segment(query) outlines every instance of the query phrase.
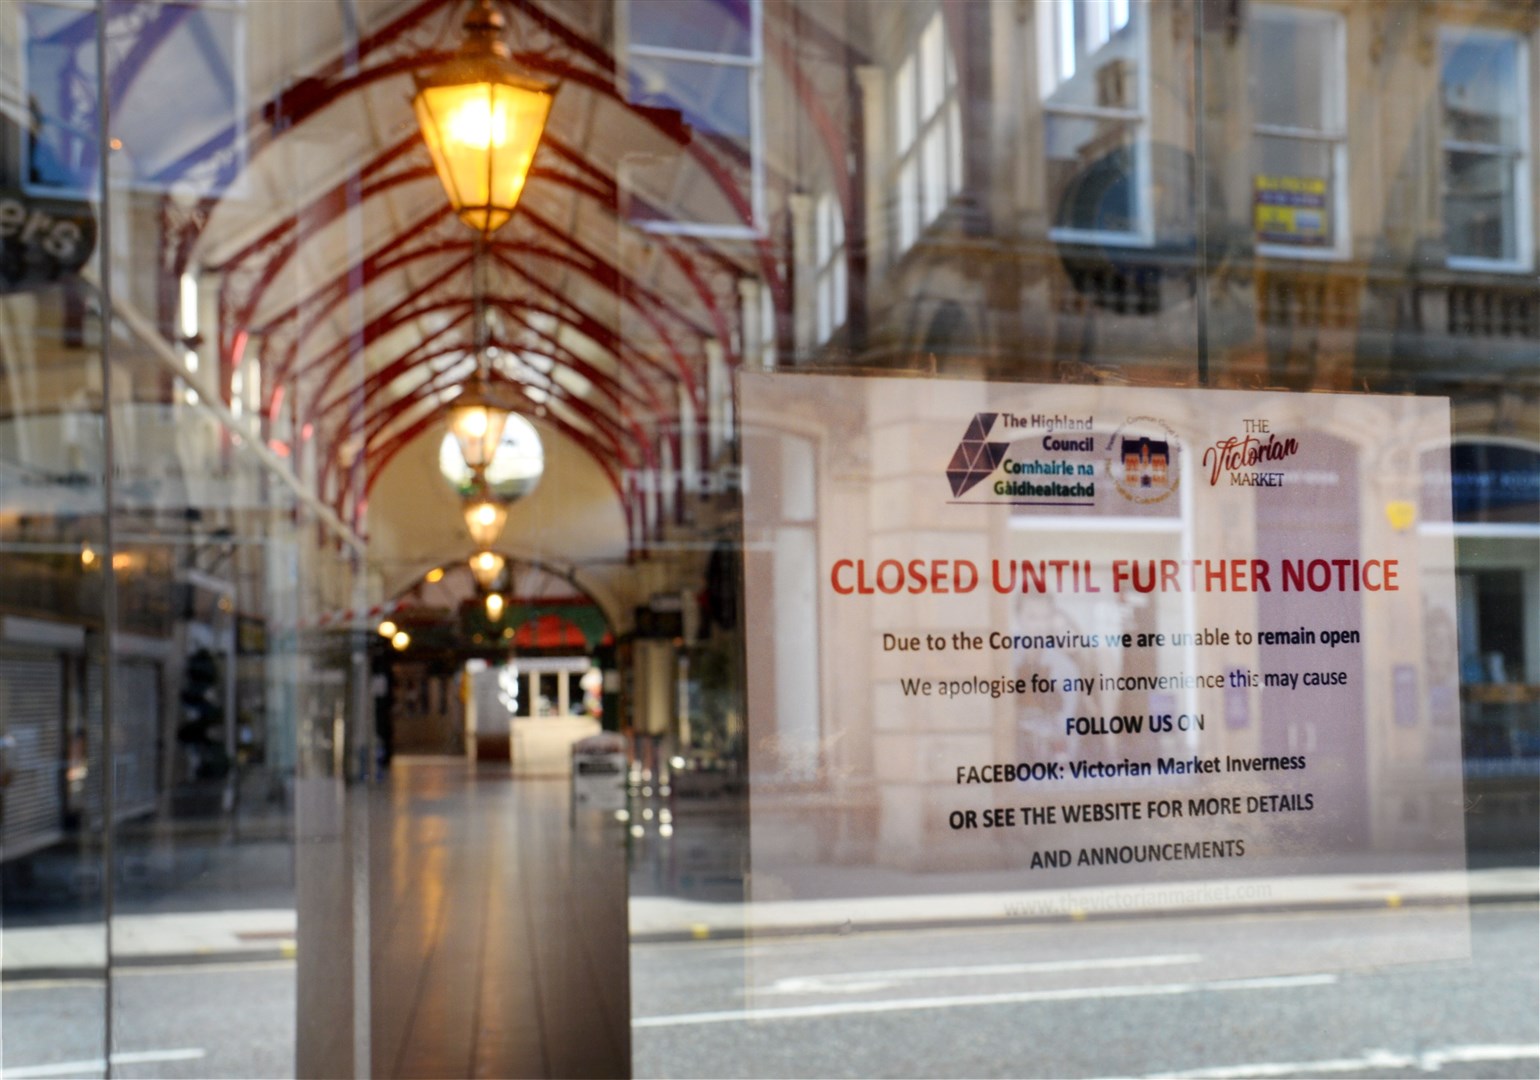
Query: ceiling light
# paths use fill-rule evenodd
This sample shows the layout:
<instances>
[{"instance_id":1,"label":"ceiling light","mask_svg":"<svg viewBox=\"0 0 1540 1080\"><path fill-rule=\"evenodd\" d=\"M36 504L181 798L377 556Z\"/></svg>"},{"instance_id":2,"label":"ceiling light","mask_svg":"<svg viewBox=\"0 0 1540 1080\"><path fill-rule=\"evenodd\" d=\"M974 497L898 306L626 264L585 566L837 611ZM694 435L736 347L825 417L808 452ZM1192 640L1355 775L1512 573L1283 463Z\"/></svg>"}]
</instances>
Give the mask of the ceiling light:
<instances>
[{"instance_id":1,"label":"ceiling light","mask_svg":"<svg viewBox=\"0 0 1540 1080\"><path fill-rule=\"evenodd\" d=\"M492 590L507 561L501 556L491 551L481 551L471 557L469 563L473 575L482 589Z\"/></svg>"},{"instance_id":2,"label":"ceiling light","mask_svg":"<svg viewBox=\"0 0 1540 1080\"><path fill-rule=\"evenodd\" d=\"M522 192L551 109L555 86L519 72L503 39L504 19L488 0L476 0L463 25L465 39L455 57L415 79L418 88L413 102L420 128L447 197L461 221L484 236L492 234L510 218Z\"/></svg>"}]
</instances>

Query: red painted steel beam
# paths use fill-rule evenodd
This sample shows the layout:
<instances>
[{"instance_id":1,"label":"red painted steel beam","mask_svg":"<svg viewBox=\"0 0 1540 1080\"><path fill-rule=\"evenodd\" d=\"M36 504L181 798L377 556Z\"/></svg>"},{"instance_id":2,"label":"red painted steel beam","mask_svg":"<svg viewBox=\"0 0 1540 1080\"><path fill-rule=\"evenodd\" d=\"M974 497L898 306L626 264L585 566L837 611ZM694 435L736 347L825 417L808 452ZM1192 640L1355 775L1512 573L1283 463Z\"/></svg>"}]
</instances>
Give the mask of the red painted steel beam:
<instances>
[{"instance_id":1,"label":"red painted steel beam","mask_svg":"<svg viewBox=\"0 0 1540 1080\"><path fill-rule=\"evenodd\" d=\"M586 426L580 427L575 420L554 412L548 404L544 409L528 395L526 385L503 378L495 381L516 388L528 407L517 410L548 419L560 420L574 431L584 432L593 445L606 445L624 467L630 467L634 459L618 436L600 420L580 409L573 410ZM391 411L390 405L397 402L427 401L460 384L460 380L450 378L450 371L439 371L407 393L396 398L393 403L382 403L374 411L374 415L365 417L364 432L365 446L374 443L389 425L400 413ZM450 398L442 404L452 405L454 399Z\"/></svg>"},{"instance_id":2,"label":"red painted steel beam","mask_svg":"<svg viewBox=\"0 0 1540 1080\"><path fill-rule=\"evenodd\" d=\"M297 317L308 307L312 309L298 332L290 343L275 375L275 381L282 381L291 375L294 361L305 339L340 304L346 300L354 283L362 280L365 285L421 260L447 254L474 255L475 245L469 240L435 244L397 253L395 240L355 265L320 289L316 295L289 308L270 321L269 326ZM542 246L515 241L496 241L489 250L516 271L521 268L507 259L509 255L531 256L560 263L595 282L608 291L615 291L614 280L568 254ZM428 225L443 221L448 208L440 215L433 215L403 235L403 240L417 237ZM649 315L648 306L633 298L629 303L645 316ZM468 265L464 260L457 267Z\"/></svg>"},{"instance_id":3,"label":"red painted steel beam","mask_svg":"<svg viewBox=\"0 0 1540 1080\"><path fill-rule=\"evenodd\" d=\"M606 327L593 321L569 303L570 312L545 307L522 298L509 298L493 295L485 298L485 303L498 305L500 310L509 309L543 314L578 331L599 347L612 355L623 369L627 366L627 355L637 355L644 363L647 359L637 354ZM357 338L366 348L372 342L417 319L436 312L474 309L474 301L468 298L456 298L407 309L407 305L415 298L407 298L366 326ZM296 377L303 378L324 365L327 369L313 397L320 400L345 367L355 338L348 338L340 342L325 354L310 363ZM648 393L650 404L664 413L672 406L657 395L650 382L642 379L641 384ZM666 378L670 372L652 362L646 362L647 367L656 367Z\"/></svg>"},{"instance_id":4,"label":"red painted steel beam","mask_svg":"<svg viewBox=\"0 0 1540 1080\"><path fill-rule=\"evenodd\" d=\"M549 386L538 387L552 399L558 401L583 417L597 428L602 428L615 446L616 451L628 466L632 460L632 455L620 442L629 436L636 439L639 444L645 444L645 438L639 426L628 432L622 423L583 399L575 396L565 387L552 380ZM419 368L431 368L434 361L449 355L464 355L468 350L462 342L452 346L439 349L414 359L396 377L406 374ZM439 385L452 368L444 371L434 371L414 387L414 391L429 384ZM518 387L522 394L525 383L494 372L495 380ZM382 396L365 394L364 402L378 402ZM367 404L359 417L367 424L368 409ZM546 359L554 359L539 353L531 353ZM344 426L342 430L353 430L350 424ZM318 417L317 424L325 417ZM447 388L448 383L438 388Z\"/></svg>"},{"instance_id":5,"label":"red painted steel beam","mask_svg":"<svg viewBox=\"0 0 1540 1080\"><path fill-rule=\"evenodd\" d=\"M342 423L347 430L364 414L368 403L376 397L384 386L419 366L455 352L468 353L472 346L461 341L453 345L429 352L419 347L414 347L370 377L373 386L366 385L361 392L341 395L319 411L313 422L319 425L325 422L328 415L341 405L350 405L350 412ZM628 430L635 443L644 448L644 459L650 451L643 429L624 400L616 400L617 416L612 418L597 406L584 401L584 408L591 409L621 431ZM587 380L591 377L582 370L581 360L567 354L567 358L543 352L535 352L544 358L570 366ZM504 343L497 343L498 347L513 351L532 351ZM557 384L562 395L577 402L565 389ZM604 390L603 386L595 384L597 389Z\"/></svg>"},{"instance_id":6,"label":"red painted steel beam","mask_svg":"<svg viewBox=\"0 0 1540 1080\"><path fill-rule=\"evenodd\" d=\"M383 391L391 382L405 374L421 360L438 358L456 352L470 354L474 348L473 342L461 340L430 352L421 344L373 371L356 390L347 390L315 410L313 418L316 422L323 421L342 406L352 404L355 409L360 395L366 398ZM622 417L630 418L632 400L641 405L640 400L605 373L601 372L547 336L530 328L541 340L541 348L531 349L527 345L507 343L495 340L490 343L508 352L530 352L574 370L611 403ZM468 312L452 325L458 325L470 316Z\"/></svg>"}]
</instances>

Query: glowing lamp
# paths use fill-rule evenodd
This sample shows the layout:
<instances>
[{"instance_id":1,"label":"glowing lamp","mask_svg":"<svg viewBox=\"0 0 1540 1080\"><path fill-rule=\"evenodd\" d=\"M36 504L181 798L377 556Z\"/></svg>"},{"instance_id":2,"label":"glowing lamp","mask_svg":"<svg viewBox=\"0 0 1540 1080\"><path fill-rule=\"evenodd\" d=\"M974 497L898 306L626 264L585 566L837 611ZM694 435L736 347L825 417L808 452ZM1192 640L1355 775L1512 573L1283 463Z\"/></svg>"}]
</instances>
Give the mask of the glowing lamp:
<instances>
[{"instance_id":1,"label":"glowing lamp","mask_svg":"<svg viewBox=\"0 0 1540 1080\"><path fill-rule=\"evenodd\" d=\"M393 638L400 628L392 620L386 619L379 624L377 630L380 636L389 639Z\"/></svg>"},{"instance_id":2,"label":"glowing lamp","mask_svg":"<svg viewBox=\"0 0 1540 1080\"><path fill-rule=\"evenodd\" d=\"M488 0L478 0L463 23L465 37L459 52L447 62L416 78L417 91L413 102L421 132L449 201L461 221L483 236L492 234L510 218L521 194L553 102L555 86L518 72L503 38L504 20Z\"/></svg>"},{"instance_id":3,"label":"glowing lamp","mask_svg":"<svg viewBox=\"0 0 1540 1080\"><path fill-rule=\"evenodd\" d=\"M464 510L464 520L473 542L480 548L489 548L495 544L503 529L508 515L508 507L503 503L492 498L484 486L476 499L466 503Z\"/></svg>"},{"instance_id":4,"label":"glowing lamp","mask_svg":"<svg viewBox=\"0 0 1540 1080\"><path fill-rule=\"evenodd\" d=\"M485 602L485 608L488 619L493 622L500 621L504 613L506 604L504 597L500 593L492 592L487 595Z\"/></svg>"},{"instance_id":5,"label":"glowing lamp","mask_svg":"<svg viewBox=\"0 0 1540 1080\"><path fill-rule=\"evenodd\" d=\"M512 406L511 393L478 371L467 380L449 408L449 428L455 438L467 466L476 471L484 469L492 459L501 441Z\"/></svg>"},{"instance_id":6,"label":"glowing lamp","mask_svg":"<svg viewBox=\"0 0 1540 1080\"><path fill-rule=\"evenodd\" d=\"M496 553L484 550L472 556L469 561L470 569L478 584L484 589L489 590L493 587L505 564L505 559Z\"/></svg>"},{"instance_id":7,"label":"glowing lamp","mask_svg":"<svg viewBox=\"0 0 1540 1080\"><path fill-rule=\"evenodd\" d=\"M391 645L398 651L405 651L411 643L411 636L405 631L398 631L391 637Z\"/></svg>"}]
</instances>

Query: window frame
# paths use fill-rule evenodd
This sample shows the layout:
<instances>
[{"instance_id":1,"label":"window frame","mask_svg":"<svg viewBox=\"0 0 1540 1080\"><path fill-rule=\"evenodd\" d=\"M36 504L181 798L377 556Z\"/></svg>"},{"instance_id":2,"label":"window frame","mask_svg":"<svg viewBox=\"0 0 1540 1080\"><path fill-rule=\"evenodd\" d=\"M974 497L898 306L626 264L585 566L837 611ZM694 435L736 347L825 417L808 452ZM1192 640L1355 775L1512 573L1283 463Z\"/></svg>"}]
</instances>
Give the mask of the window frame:
<instances>
[{"instance_id":1,"label":"window frame","mask_svg":"<svg viewBox=\"0 0 1540 1080\"><path fill-rule=\"evenodd\" d=\"M1335 130L1264 124L1257 121L1252 109L1251 144L1254 153L1260 138L1289 139L1330 147L1333 183L1328 206L1333 218L1331 244L1318 247L1253 241L1257 255L1301 260L1342 261L1351 257L1352 249L1347 78L1347 29L1345 13L1332 9L1311 8L1281 3L1260 3L1253 6L1253 23L1260 17L1282 17L1305 23L1325 24L1332 28L1331 52L1336 83L1330 104L1337 126ZM1252 170L1253 195L1257 172ZM1255 224L1253 216L1252 233L1255 238Z\"/></svg>"},{"instance_id":2,"label":"window frame","mask_svg":"<svg viewBox=\"0 0 1540 1080\"><path fill-rule=\"evenodd\" d=\"M1477 256L1446 254L1446 266L1453 270L1507 273L1527 273L1533 269L1534 254L1530 175L1532 153L1529 50L1526 36L1519 32L1489 27L1446 24L1439 27L1438 40L1439 163L1437 173L1439 184L1440 218L1447 243L1448 224L1443 207L1449 193L1445 180L1447 156L1451 151L1508 157L1512 171L1514 212L1512 222L1515 256L1510 259L1496 259ZM1447 43L1472 39L1512 42L1516 47L1515 95L1520 111L1516 124L1517 138L1514 145L1475 143L1450 138L1443 119L1444 67L1444 50Z\"/></svg>"},{"instance_id":3,"label":"window frame","mask_svg":"<svg viewBox=\"0 0 1540 1080\"><path fill-rule=\"evenodd\" d=\"M1050 225L1046 233L1052 242L1146 249L1155 245L1154 211L1150 194L1153 189L1153 166L1149 149L1152 144L1150 108L1151 89L1148 5L1117 0L1100 0L1105 8L1121 7L1128 13L1125 25L1135 34L1137 105L1132 108L1054 104L1050 97L1075 73L1061 74L1061 50L1066 40L1063 14L1074 9L1075 0L1053 0L1042 5L1042 25L1037 36L1039 81L1039 102L1044 120L1044 140L1047 136L1047 124L1054 118L1114 121L1133 125L1135 150L1134 201L1135 229L1126 231ZM1116 31L1109 31L1102 44L1109 42ZM1052 219L1053 209L1045 206L1045 213Z\"/></svg>"}]
</instances>

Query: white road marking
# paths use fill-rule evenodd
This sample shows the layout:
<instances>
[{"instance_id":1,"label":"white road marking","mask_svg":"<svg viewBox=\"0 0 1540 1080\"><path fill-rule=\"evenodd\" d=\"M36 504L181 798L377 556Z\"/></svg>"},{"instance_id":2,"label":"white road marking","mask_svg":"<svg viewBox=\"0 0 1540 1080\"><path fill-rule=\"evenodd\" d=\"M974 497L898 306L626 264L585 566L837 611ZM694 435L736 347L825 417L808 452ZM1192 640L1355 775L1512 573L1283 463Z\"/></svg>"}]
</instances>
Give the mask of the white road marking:
<instances>
[{"instance_id":1,"label":"white road marking","mask_svg":"<svg viewBox=\"0 0 1540 1080\"><path fill-rule=\"evenodd\" d=\"M1488 1044L1441 1048L1412 1053L1396 1053L1385 1050L1366 1051L1361 1057L1297 1062L1266 1062L1152 1074L1149 1080L1227 1080L1245 1078L1349 1072L1377 1069L1419 1069L1426 1072L1436 1072L1448 1065L1540 1058L1540 1044Z\"/></svg>"},{"instance_id":2,"label":"white road marking","mask_svg":"<svg viewBox=\"0 0 1540 1080\"><path fill-rule=\"evenodd\" d=\"M777 980L760 994L837 993L862 993L890 987L896 984L927 979L966 978L1156 967L1196 964L1203 958L1200 954L1168 954L1146 956L1002 964L898 969L788 977Z\"/></svg>"},{"instance_id":3,"label":"white road marking","mask_svg":"<svg viewBox=\"0 0 1540 1080\"><path fill-rule=\"evenodd\" d=\"M89 1073L103 1073L106 1064L102 1058L74 1061L32 1066L10 1067L0 1070L0 1076L8 1078L34 1078L64 1076L77 1076ZM206 1056L206 1051L200 1047L130 1052L117 1052L110 1055L113 1065L176 1061L197 1060Z\"/></svg>"},{"instance_id":4,"label":"white road marking","mask_svg":"<svg viewBox=\"0 0 1540 1080\"><path fill-rule=\"evenodd\" d=\"M1330 974L1308 975L1209 982L1172 983L1143 986L1122 986L1015 992L979 995L929 997L861 1002L848 1002L761 1009L730 1010L634 1018L632 1028L654 1028L721 1023L741 1023L851 1015L1041 1002L1192 994L1200 992L1285 988L1334 984L1338 977Z\"/></svg>"}]
</instances>

